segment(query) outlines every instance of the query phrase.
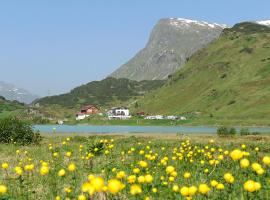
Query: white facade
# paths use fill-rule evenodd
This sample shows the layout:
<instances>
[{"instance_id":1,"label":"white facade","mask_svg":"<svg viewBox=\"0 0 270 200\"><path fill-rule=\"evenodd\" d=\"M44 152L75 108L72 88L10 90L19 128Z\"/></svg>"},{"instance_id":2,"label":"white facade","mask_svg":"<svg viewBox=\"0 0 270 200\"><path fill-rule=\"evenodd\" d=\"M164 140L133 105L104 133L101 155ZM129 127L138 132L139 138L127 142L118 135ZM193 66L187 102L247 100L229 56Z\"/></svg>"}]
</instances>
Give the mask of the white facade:
<instances>
[{"instance_id":1,"label":"white facade","mask_svg":"<svg viewBox=\"0 0 270 200\"><path fill-rule=\"evenodd\" d=\"M115 107L117 108L113 108L107 112L109 120L110 119L129 119L131 116L129 111L130 110L124 107Z\"/></svg>"},{"instance_id":2,"label":"white facade","mask_svg":"<svg viewBox=\"0 0 270 200\"><path fill-rule=\"evenodd\" d=\"M160 115L157 115L153 116L148 116L143 119L148 119L159 120L164 119L164 116Z\"/></svg>"},{"instance_id":3,"label":"white facade","mask_svg":"<svg viewBox=\"0 0 270 200\"><path fill-rule=\"evenodd\" d=\"M179 119L182 120L187 120L187 118L183 116L180 116Z\"/></svg>"},{"instance_id":4,"label":"white facade","mask_svg":"<svg viewBox=\"0 0 270 200\"><path fill-rule=\"evenodd\" d=\"M89 117L89 115L83 114L77 114L76 116L76 120L82 120L88 117Z\"/></svg>"},{"instance_id":5,"label":"white facade","mask_svg":"<svg viewBox=\"0 0 270 200\"><path fill-rule=\"evenodd\" d=\"M180 117L176 116L167 116L166 119L172 120L176 120Z\"/></svg>"}]
</instances>

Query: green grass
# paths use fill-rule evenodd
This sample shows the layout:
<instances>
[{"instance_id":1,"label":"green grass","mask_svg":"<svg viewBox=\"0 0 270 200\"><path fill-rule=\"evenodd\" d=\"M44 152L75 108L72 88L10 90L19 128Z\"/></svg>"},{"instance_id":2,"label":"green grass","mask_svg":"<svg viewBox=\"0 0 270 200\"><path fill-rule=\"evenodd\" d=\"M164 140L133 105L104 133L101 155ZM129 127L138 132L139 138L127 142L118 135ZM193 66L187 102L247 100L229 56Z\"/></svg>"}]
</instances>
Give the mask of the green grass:
<instances>
[{"instance_id":1,"label":"green grass","mask_svg":"<svg viewBox=\"0 0 270 200\"><path fill-rule=\"evenodd\" d=\"M184 67L174 74L168 81L166 85L161 88L151 92L138 102L139 108L134 110L138 110L154 114L195 114L192 124L225 124L266 125L270 125L269 119L270 109L270 35L269 30L259 31L254 31L254 27L249 31L242 31L239 24L236 28L226 30L219 39L211 43L210 45L194 54Z\"/></svg>"},{"instance_id":2,"label":"green grass","mask_svg":"<svg viewBox=\"0 0 270 200\"><path fill-rule=\"evenodd\" d=\"M0 96L0 118L2 118L10 116L24 116L24 112L26 108L27 107L23 104L15 101L9 101Z\"/></svg>"},{"instance_id":3,"label":"green grass","mask_svg":"<svg viewBox=\"0 0 270 200\"><path fill-rule=\"evenodd\" d=\"M137 176L151 174L154 178L152 183L138 183L142 189L142 193L136 196L130 194L130 185L124 177L121 181L126 186L119 194L115 195L100 192L91 197L91 199L126 199L137 200L149 197L152 199L184 199L179 192L173 192L172 187L177 184L180 187L193 185L198 186L203 183L210 185L210 181L215 179L220 183L224 183L225 189L220 191L214 188L205 196L196 192L195 199L224 199L225 195L227 199L266 199L269 195L269 185L268 181L270 170L269 166L262 165L265 170L265 174L259 176L249 168L247 169L240 169L238 161L234 161L223 153L227 150L230 151L236 148L241 149L242 144L246 145L245 151L250 152L250 156L246 157L252 162L257 162L261 163L262 156L269 153L269 148L270 140L269 136L257 136L225 138L218 138L212 135L204 135L204 137L197 135L171 135L121 136L91 135L85 136L70 136L70 142L63 136L46 136L44 140L40 146L26 146L8 145L0 144L0 163L7 162L10 167L6 170L0 169L0 184L5 184L8 188L8 193L0 197L2 199L22 200L27 199L54 199L59 196L63 199L67 198L76 199L81 192L81 185L87 181L87 176L91 174L102 177L105 181L114 178L119 171L124 171L127 176L133 174L132 170L138 166L141 170ZM260 182L263 185L260 191L249 194L243 189L243 183L249 179ZM212 159L196 151L202 148L216 159L218 155L224 154L224 159L217 165L211 165L207 162ZM22 176L16 176L13 167L18 166L24 167L27 164L33 163L36 166L32 172L24 172ZM177 173L174 181L168 181L169 176L166 172L166 167L170 165L174 167ZM41 166L40 161L48 163L50 173L44 176L39 175L39 170ZM93 149L99 145L98 153L91 152L96 155L88 161L81 158L89 153L89 149ZM235 182L231 185L224 180L223 175L229 172L235 177ZM76 170L70 173L67 168L70 163L76 163ZM149 167L143 168L138 165L139 160L143 160L148 163ZM66 176L60 178L57 174L60 169L66 169ZM191 179L184 179L183 174L187 171L191 173ZM161 164L164 157L168 157L167 164ZM66 193L64 189L69 187L72 189L71 193ZM66 152L72 152L72 157L66 157ZM146 159L147 155L155 156L155 159ZM259 153L254 151L254 147L260 147ZM157 193L152 193L152 188L157 188ZM54 152L58 152L58 157L53 157ZM205 164L201 165L201 160L205 160ZM103 145L102 141L107 140L108 142ZM222 148L222 152L217 152L219 148ZM203 172L207 168L209 173ZM107 149L109 154L104 154ZM194 163L189 163L191 158ZM159 179L164 175L164 180ZM217 141L212 144L211 140ZM193 151L192 156L188 155ZM67 144L62 144L64 140ZM20 149L20 153L15 152ZM143 149L144 153L140 154ZM214 147L214 151L210 150Z\"/></svg>"}]
</instances>

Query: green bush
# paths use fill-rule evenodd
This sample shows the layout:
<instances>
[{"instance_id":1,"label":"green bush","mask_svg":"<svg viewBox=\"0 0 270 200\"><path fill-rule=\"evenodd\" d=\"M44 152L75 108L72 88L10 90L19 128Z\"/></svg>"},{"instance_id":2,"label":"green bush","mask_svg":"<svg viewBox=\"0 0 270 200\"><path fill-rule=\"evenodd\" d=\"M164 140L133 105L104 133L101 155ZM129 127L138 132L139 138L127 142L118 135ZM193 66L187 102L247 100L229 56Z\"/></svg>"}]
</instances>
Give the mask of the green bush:
<instances>
[{"instance_id":1,"label":"green bush","mask_svg":"<svg viewBox=\"0 0 270 200\"><path fill-rule=\"evenodd\" d=\"M13 117L9 117L11 118L6 118L0 119L0 143L15 143L21 145L38 144L42 139L42 138L39 132L34 131L33 128L29 123L25 122Z\"/></svg>"},{"instance_id":2,"label":"green bush","mask_svg":"<svg viewBox=\"0 0 270 200\"><path fill-rule=\"evenodd\" d=\"M241 136L248 135L250 135L251 134L248 128L241 128L240 133Z\"/></svg>"},{"instance_id":3,"label":"green bush","mask_svg":"<svg viewBox=\"0 0 270 200\"><path fill-rule=\"evenodd\" d=\"M219 127L217 130L217 135L220 136L229 136L236 135L237 132L235 128L232 127L230 128L222 126L223 127Z\"/></svg>"}]
</instances>

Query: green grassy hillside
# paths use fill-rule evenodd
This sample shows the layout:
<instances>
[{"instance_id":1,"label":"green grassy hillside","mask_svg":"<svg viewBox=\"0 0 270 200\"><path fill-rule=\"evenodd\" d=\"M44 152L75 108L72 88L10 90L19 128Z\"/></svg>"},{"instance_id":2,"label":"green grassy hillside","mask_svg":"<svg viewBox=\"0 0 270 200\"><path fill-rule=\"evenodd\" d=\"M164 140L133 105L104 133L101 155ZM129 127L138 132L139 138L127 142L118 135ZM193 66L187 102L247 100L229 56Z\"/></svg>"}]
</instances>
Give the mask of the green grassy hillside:
<instances>
[{"instance_id":1,"label":"green grassy hillside","mask_svg":"<svg viewBox=\"0 0 270 200\"><path fill-rule=\"evenodd\" d=\"M16 101L9 101L4 98L5 97L0 96L0 118L10 116L17 116L19 117L24 115L24 111L26 108L26 106L22 103L20 103Z\"/></svg>"},{"instance_id":2,"label":"green grassy hillside","mask_svg":"<svg viewBox=\"0 0 270 200\"><path fill-rule=\"evenodd\" d=\"M78 87L72 90L68 93L60 95L47 97L40 99L35 102L44 105L57 105L70 108L73 108L77 106L81 106L89 104L95 104L100 106L109 105L113 102L119 101L124 102L129 100L135 97L144 95L148 91L161 87L165 82L160 80L152 81L141 81L139 82L121 78L122 79L111 78L107 78L100 81L94 81L84 85Z\"/></svg>"},{"instance_id":3,"label":"green grassy hillside","mask_svg":"<svg viewBox=\"0 0 270 200\"><path fill-rule=\"evenodd\" d=\"M211 43L210 45L194 54L183 68L171 76L166 85L161 88L151 92L143 99L138 102L139 106L136 110L144 111L148 113L171 114L182 114L186 113L193 114L199 123L224 123L249 124L270 125L269 114L270 116L270 28L252 23L243 23L235 25L232 29L225 29L219 39Z\"/></svg>"}]
</instances>

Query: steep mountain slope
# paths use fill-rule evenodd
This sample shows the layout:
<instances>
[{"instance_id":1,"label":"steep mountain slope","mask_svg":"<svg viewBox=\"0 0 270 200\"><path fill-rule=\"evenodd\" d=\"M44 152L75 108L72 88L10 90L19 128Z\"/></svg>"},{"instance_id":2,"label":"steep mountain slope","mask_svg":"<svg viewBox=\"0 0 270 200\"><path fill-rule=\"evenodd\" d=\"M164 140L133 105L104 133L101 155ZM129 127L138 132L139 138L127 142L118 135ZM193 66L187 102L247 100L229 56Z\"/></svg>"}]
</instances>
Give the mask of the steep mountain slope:
<instances>
[{"instance_id":1,"label":"steep mountain slope","mask_svg":"<svg viewBox=\"0 0 270 200\"><path fill-rule=\"evenodd\" d=\"M14 100L24 103L29 104L34 100L38 98L38 96L36 95L34 95L27 91L23 89L15 87L14 85L5 83L5 82L0 81L0 95L4 97L9 100L13 101Z\"/></svg>"},{"instance_id":2,"label":"steep mountain slope","mask_svg":"<svg viewBox=\"0 0 270 200\"><path fill-rule=\"evenodd\" d=\"M100 106L104 106L109 105L117 101L127 101L135 97L144 95L147 92L151 90L156 89L160 87L164 84L164 81L159 80L153 81L143 81L139 82L126 79L107 78L100 81L94 81L76 88L71 91L71 92L64 94L56 96L45 97L36 101L38 103L41 105L58 105L71 108L89 104L95 104Z\"/></svg>"},{"instance_id":3,"label":"steep mountain slope","mask_svg":"<svg viewBox=\"0 0 270 200\"><path fill-rule=\"evenodd\" d=\"M193 53L205 46L212 41L219 37L220 34L225 26L217 24L213 24L205 22L179 18L172 18L168 19L161 19L153 29L149 40L145 48L140 51L137 55L110 75L111 77L120 78L126 78L139 81L142 80L148 80L165 79L183 65Z\"/></svg>"},{"instance_id":4,"label":"steep mountain slope","mask_svg":"<svg viewBox=\"0 0 270 200\"><path fill-rule=\"evenodd\" d=\"M145 98L138 102L139 109L151 113L169 114L192 113L201 114L201 117L209 118L207 120L215 119L237 121L241 123L247 121L252 123L256 121L256 124L270 124L269 120L270 110L270 28L260 25L252 23L240 23L229 29L225 29L220 38L205 48L199 51L193 55L185 66L174 74L162 88L151 92Z\"/></svg>"}]
</instances>

